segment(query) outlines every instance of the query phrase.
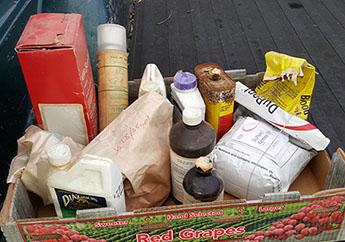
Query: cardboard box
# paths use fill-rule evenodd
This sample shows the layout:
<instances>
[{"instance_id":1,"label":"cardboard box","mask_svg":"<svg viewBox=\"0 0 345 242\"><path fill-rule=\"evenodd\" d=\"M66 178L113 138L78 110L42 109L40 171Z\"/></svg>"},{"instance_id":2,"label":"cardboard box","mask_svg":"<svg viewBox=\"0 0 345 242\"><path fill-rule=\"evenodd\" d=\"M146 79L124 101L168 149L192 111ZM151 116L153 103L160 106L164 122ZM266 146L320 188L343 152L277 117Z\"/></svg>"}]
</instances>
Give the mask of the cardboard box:
<instances>
[{"instance_id":1,"label":"cardboard box","mask_svg":"<svg viewBox=\"0 0 345 242\"><path fill-rule=\"evenodd\" d=\"M259 231L267 231L272 225L298 213L307 206L311 206L317 203L325 203L324 208L315 208L311 212L324 216L337 212L341 215L341 221L335 221L320 234L309 236L297 241L340 241L345 240L343 222L345 206L345 189L323 191L328 176L331 163L330 158L326 151L322 151L312 160L290 187L291 192L285 193L266 194L261 200L247 201L226 195L226 201L221 202L186 205L176 205L172 199L167 200L165 206L129 212L120 216L116 216L113 209L109 208L83 210L77 211L77 217L72 219L58 219L55 214L53 206L43 206L41 200L35 195L27 191L20 181L9 186L7 196L1 213L0 222L2 230L8 241L49 241L64 241L63 233L69 236L76 234L73 241L79 241L83 239L87 241L96 241L90 238L111 241L220 241L262 241L247 238ZM249 86L253 85L262 75L252 75L246 76L240 75L237 79ZM129 82L129 89L130 101L136 97L139 86L139 80ZM335 155L340 156L344 162L345 159L340 148ZM328 206L325 201L339 200ZM296 241L293 236L286 241ZM171 82L171 79L167 79L167 88ZM263 241L278 241L267 238Z\"/></svg>"},{"instance_id":2,"label":"cardboard box","mask_svg":"<svg viewBox=\"0 0 345 242\"><path fill-rule=\"evenodd\" d=\"M77 143L86 144L97 135L98 128L97 109L95 90L83 23L81 14L37 14L31 16L16 46L17 53L31 99L38 124L45 129L62 135L72 137Z\"/></svg>"}]
</instances>

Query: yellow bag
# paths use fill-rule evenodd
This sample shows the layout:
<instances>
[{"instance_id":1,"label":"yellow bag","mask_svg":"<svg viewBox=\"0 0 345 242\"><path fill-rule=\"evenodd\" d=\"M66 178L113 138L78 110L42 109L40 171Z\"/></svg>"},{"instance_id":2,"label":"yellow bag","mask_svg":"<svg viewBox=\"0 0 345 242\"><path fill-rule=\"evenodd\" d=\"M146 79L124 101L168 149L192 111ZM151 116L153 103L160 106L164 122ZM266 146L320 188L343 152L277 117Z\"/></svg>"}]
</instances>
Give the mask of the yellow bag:
<instances>
[{"instance_id":1,"label":"yellow bag","mask_svg":"<svg viewBox=\"0 0 345 242\"><path fill-rule=\"evenodd\" d=\"M275 52L272 51L265 54L266 66L267 66L263 81L257 86L256 91L257 94L275 103L286 111L299 117L306 120L308 116L315 79L315 67L308 63L305 59L293 57Z\"/></svg>"}]
</instances>

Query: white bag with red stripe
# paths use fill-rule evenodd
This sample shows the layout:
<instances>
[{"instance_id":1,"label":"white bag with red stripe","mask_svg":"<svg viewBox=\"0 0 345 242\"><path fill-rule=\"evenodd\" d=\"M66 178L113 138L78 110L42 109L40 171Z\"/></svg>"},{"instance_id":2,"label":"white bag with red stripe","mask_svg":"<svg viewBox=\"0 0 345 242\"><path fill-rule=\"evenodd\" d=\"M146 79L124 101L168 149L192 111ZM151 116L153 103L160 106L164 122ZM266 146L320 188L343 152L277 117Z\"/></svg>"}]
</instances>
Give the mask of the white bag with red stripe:
<instances>
[{"instance_id":1,"label":"white bag with red stripe","mask_svg":"<svg viewBox=\"0 0 345 242\"><path fill-rule=\"evenodd\" d=\"M256 114L262 118L266 121L271 124L290 135L296 139L308 145L312 148L318 151L325 150L329 143L331 141L323 135L315 126L311 124L307 121L302 119L287 112L282 109L274 103L266 99L259 96L252 90L246 86L239 82L236 83L235 97L235 101L250 111Z\"/></svg>"},{"instance_id":2,"label":"white bag with red stripe","mask_svg":"<svg viewBox=\"0 0 345 242\"><path fill-rule=\"evenodd\" d=\"M236 86L235 100L240 104L250 111L261 117L259 118L245 117L240 117L232 128L218 143L212 153L211 157L219 174L223 179L226 192L241 198L245 198L249 200L262 198L265 193L282 192L288 191L289 187L308 163L317 153L315 150L324 150L330 141L316 128L307 122L288 113L280 108L274 103L258 96L255 92L238 82Z\"/></svg>"}]
</instances>

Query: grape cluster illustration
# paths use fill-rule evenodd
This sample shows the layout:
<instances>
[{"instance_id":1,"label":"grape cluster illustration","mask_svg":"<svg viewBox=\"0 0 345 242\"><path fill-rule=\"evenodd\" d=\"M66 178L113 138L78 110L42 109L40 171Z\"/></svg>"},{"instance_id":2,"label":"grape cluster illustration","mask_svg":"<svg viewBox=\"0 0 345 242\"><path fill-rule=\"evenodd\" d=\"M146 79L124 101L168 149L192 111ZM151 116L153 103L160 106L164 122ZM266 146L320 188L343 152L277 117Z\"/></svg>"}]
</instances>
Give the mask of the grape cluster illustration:
<instances>
[{"instance_id":1,"label":"grape cluster illustration","mask_svg":"<svg viewBox=\"0 0 345 242\"><path fill-rule=\"evenodd\" d=\"M49 239L43 240L41 239L38 241L43 242L41 241L48 242L57 242L55 241L62 242L106 242L106 240L102 239L98 240L93 238L89 238L88 236L79 234L79 232L68 227L69 226L60 225L56 225L47 227L39 224L35 224L27 226L26 225L26 229L32 239L36 237L34 236L39 236L52 235L57 234L59 238L55 239ZM37 242L33 239L32 241L33 242Z\"/></svg>"},{"instance_id":2,"label":"grape cluster illustration","mask_svg":"<svg viewBox=\"0 0 345 242\"><path fill-rule=\"evenodd\" d=\"M266 231L259 230L253 234L246 237L246 239L260 242L266 238L281 240L285 240L293 235L296 240L302 239L308 236L313 236L334 228L338 228L344 218L339 209L342 205L344 201L344 197L338 196L334 196L327 199L327 200L311 202L306 206L302 208L296 213L281 221L274 222L270 228Z\"/></svg>"}]
</instances>

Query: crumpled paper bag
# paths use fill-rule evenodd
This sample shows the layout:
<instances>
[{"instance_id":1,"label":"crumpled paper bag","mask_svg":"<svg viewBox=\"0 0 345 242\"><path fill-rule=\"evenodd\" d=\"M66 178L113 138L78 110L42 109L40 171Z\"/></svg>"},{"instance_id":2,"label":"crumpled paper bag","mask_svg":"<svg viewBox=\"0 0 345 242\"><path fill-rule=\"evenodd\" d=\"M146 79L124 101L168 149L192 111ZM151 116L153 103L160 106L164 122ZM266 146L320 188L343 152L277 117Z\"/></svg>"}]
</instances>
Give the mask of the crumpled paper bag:
<instances>
[{"instance_id":1,"label":"crumpled paper bag","mask_svg":"<svg viewBox=\"0 0 345 242\"><path fill-rule=\"evenodd\" d=\"M84 146L73 141L71 138L58 135L43 130L36 126L32 125L26 129L24 136L17 140L18 146L17 157L16 155L13 159L10 166L9 174L7 179L7 183L15 183L17 179L21 179L26 188L40 196L42 198L45 205L49 204L53 202L50 195L47 183L49 174L50 166L46 152L47 149L52 146L59 143L64 143L70 147L72 156L72 160L75 160Z\"/></svg>"},{"instance_id":2,"label":"crumpled paper bag","mask_svg":"<svg viewBox=\"0 0 345 242\"><path fill-rule=\"evenodd\" d=\"M109 158L115 161L123 175L127 211L140 208L144 208L162 205L170 193L170 173L169 142L168 137L172 124L172 118L173 106L167 99L154 92L151 92L144 95L137 100L125 110L113 121L93 140L86 146L82 153L91 154Z\"/></svg>"}]
</instances>

